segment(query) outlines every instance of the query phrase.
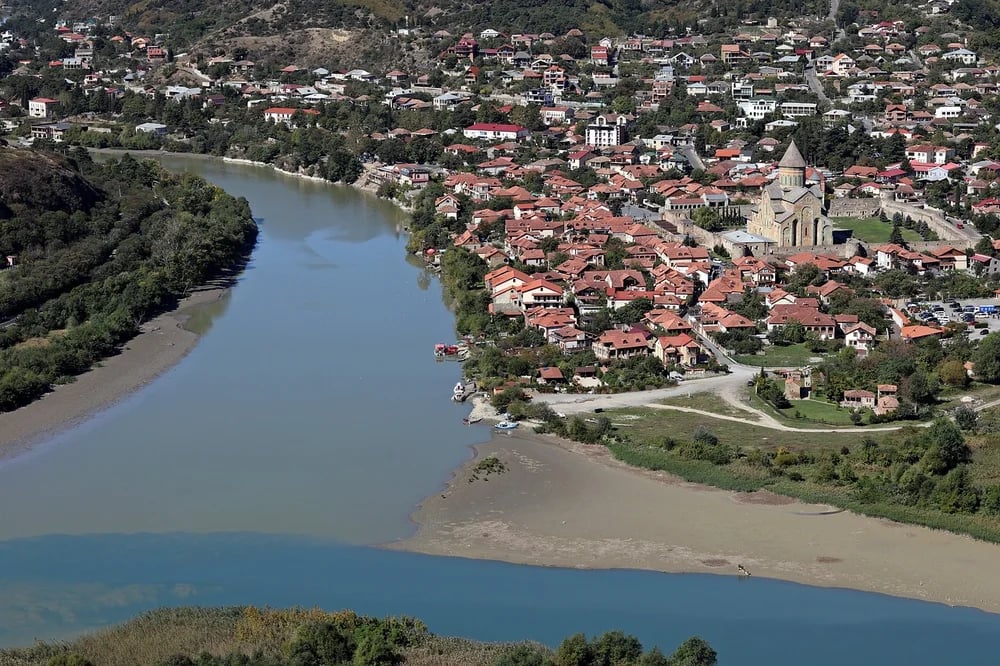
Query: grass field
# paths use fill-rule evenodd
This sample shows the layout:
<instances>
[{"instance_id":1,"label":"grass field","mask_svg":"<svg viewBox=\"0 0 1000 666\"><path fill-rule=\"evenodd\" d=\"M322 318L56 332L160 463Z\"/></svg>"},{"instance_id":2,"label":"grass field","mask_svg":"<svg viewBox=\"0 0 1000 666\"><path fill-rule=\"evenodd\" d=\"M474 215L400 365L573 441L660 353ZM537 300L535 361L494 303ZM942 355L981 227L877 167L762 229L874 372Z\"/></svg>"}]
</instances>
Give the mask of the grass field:
<instances>
[{"instance_id":1,"label":"grass field","mask_svg":"<svg viewBox=\"0 0 1000 666\"><path fill-rule=\"evenodd\" d=\"M771 346L765 347L763 355L739 355L735 357L736 361L746 365L772 367L800 367L812 363L814 359L822 355L811 351L805 343L785 346Z\"/></svg>"},{"instance_id":2,"label":"grass field","mask_svg":"<svg viewBox=\"0 0 1000 666\"><path fill-rule=\"evenodd\" d=\"M691 408L727 416L745 417L754 420L758 420L758 416L751 412L734 407L714 393L701 392L687 395L674 397L662 400L661 404Z\"/></svg>"},{"instance_id":3,"label":"grass field","mask_svg":"<svg viewBox=\"0 0 1000 666\"><path fill-rule=\"evenodd\" d=\"M868 242L877 243L885 243L889 241L893 225L882 222L878 217L868 218L833 217L835 228L851 230L854 238ZM901 229L903 238L906 242L919 242L923 239L915 231L907 229Z\"/></svg>"},{"instance_id":4,"label":"grass field","mask_svg":"<svg viewBox=\"0 0 1000 666\"><path fill-rule=\"evenodd\" d=\"M817 400L791 400L792 407L780 411L784 416L793 421L801 419L836 426L851 426L850 410L839 408L834 404ZM800 415L796 418L796 412Z\"/></svg>"},{"instance_id":5,"label":"grass field","mask_svg":"<svg viewBox=\"0 0 1000 666\"><path fill-rule=\"evenodd\" d=\"M640 441L651 441L666 435L679 439L690 439L697 428L704 427L710 429L722 442L746 447L772 450L783 447L793 450L822 447L838 449L843 446L853 446L860 442L864 434L864 429L830 433L823 432L809 433L789 432L771 429L752 424L712 418L704 415L676 411L643 408L607 410L605 414L615 422L616 416L623 415L639 416L628 429L628 435Z\"/></svg>"}]
</instances>

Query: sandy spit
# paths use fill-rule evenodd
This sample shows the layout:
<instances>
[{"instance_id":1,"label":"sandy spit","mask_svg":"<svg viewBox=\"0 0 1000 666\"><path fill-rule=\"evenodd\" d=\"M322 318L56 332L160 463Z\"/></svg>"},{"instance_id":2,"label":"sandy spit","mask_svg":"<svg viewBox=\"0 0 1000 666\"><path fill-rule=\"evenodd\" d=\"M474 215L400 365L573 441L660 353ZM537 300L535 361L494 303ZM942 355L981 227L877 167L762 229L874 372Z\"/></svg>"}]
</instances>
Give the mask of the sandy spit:
<instances>
[{"instance_id":1,"label":"sandy spit","mask_svg":"<svg viewBox=\"0 0 1000 666\"><path fill-rule=\"evenodd\" d=\"M39 400L17 410L0 414L0 460L16 456L43 440L84 421L94 414L116 403L147 384L179 362L192 350L200 336L183 327L196 309L221 299L228 291L228 286L200 288L181 301L175 309L164 313L142 325L140 334L125 344L120 353L104 360L92 369L76 378L75 382L59 386Z\"/></svg>"},{"instance_id":2,"label":"sandy spit","mask_svg":"<svg viewBox=\"0 0 1000 666\"><path fill-rule=\"evenodd\" d=\"M752 575L819 586L848 588L1000 612L1000 577L995 575L1000 547L964 536L862 516L823 505L811 505L767 492L737 493L686 482L669 474L636 469L614 460L604 447L572 443L553 437L521 432L495 435L491 441L476 447L476 458L455 472L447 488L425 500L412 517L419 527L414 537L385 545L389 548L430 554L574 568L625 568L738 576L742 564ZM496 456L508 471L473 480L473 466L486 456Z\"/></svg>"}]
</instances>

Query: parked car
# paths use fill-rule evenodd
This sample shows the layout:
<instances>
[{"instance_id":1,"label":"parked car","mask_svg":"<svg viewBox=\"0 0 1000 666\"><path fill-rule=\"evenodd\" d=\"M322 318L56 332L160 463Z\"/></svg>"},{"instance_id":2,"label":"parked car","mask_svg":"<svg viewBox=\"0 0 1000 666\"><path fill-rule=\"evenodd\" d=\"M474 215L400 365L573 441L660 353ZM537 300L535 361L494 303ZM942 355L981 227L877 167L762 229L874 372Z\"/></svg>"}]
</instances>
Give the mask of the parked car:
<instances>
[{"instance_id":1,"label":"parked car","mask_svg":"<svg viewBox=\"0 0 1000 666\"><path fill-rule=\"evenodd\" d=\"M987 328L983 328L985 329L981 329L979 334L982 336L990 333L990 330Z\"/></svg>"}]
</instances>

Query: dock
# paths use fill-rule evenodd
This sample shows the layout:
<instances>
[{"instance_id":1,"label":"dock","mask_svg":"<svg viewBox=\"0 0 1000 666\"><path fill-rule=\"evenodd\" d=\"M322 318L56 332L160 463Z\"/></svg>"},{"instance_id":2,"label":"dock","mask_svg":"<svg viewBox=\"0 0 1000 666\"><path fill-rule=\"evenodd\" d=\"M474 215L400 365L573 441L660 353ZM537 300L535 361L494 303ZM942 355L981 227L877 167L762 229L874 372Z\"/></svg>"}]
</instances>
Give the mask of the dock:
<instances>
[{"instance_id":1,"label":"dock","mask_svg":"<svg viewBox=\"0 0 1000 666\"><path fill-rule=\"evenodd\" d=\"M454 387L452 400L459 403L463 402L476 393L478 389L476 383L472 381L461 381Z\"/></svg>"}]
</instances>

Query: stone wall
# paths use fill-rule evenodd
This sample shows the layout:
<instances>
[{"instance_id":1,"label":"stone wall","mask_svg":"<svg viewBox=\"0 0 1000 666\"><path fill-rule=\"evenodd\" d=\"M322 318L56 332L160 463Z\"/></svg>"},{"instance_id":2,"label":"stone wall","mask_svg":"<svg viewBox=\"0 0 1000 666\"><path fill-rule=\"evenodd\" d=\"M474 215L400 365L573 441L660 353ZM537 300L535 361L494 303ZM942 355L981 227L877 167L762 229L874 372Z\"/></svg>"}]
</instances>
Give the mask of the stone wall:
<instances>
[{"instance_id":1,"label":"stone wall","mask_svg":"<svg viewBox=\"0 0 1000 666\"><path fill-rule=\"evenodd\" d=\"M877 217L882 209L882 203L880 199L872 198L855 199L839 198L831 201L827 215L830 217L849 217L860 218Z\"/></svg>"}]
</instances>

